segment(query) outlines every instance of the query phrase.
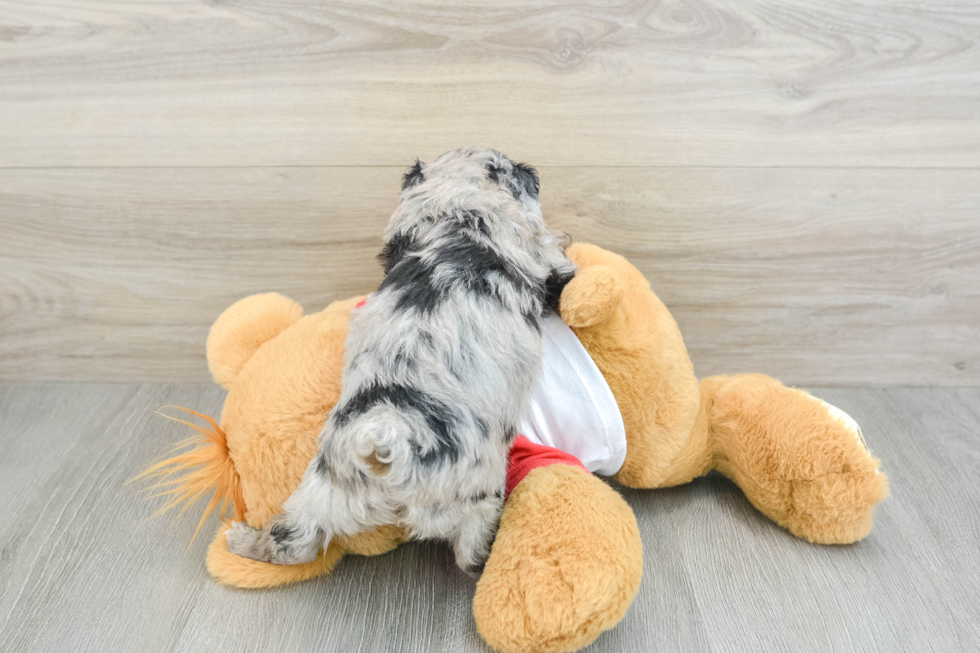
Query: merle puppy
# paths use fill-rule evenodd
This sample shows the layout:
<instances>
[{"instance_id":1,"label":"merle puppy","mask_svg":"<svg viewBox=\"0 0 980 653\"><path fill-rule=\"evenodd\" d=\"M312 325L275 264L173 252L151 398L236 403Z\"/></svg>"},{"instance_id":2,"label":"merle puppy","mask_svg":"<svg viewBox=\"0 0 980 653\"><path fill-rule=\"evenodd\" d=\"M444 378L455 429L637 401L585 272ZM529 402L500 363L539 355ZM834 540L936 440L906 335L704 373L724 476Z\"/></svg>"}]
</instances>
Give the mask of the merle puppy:
<instances>
[{"instance_id":1,"label":"merle puppy","mask_svg":"<svg viewBox=\"0 0 980 653\"><path fill-rule=\"evenodd\" d=\"M238 522L227 534L230 551L246 557L285 565L311 561L334 535L351 535L385 524L399 524L413 537L449 539L453 544L458 566L470 573L479 573L488 556L502 508L508 450L527 405L541 362L540 319L556 306L561 289L576 271L565 253L568 237L548 231L541 214L536 171L493 150L472 148L449 151L431 164L417 162L404 176L400 201L386 232L381 258L386 276L378 289L350 318L340 399L327 420L316 455L282 513L260 531Z\"/></svg>"}]
</instances>

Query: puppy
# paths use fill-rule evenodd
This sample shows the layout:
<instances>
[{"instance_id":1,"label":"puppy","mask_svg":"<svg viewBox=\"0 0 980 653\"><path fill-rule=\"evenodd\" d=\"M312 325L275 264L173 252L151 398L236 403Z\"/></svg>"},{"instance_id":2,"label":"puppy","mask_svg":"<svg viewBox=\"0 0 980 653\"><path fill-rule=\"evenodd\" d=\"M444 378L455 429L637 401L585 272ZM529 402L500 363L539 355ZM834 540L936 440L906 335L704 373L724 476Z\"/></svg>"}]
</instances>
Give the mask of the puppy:
<instances>
[{"instance_id":1,"label":"puppy","mask_svg":"<svg viewBox=\"0 0 980 653\"><path fill-rule=\"evenodd\" d=\"M313 560L334 535L352 535L385 524L399 524L413 537L451 540L459 567L477 575L487 559L502 509L508 453L541 365L540 320L555 308L562 288L577 270L565 253L569 237L547 230L538 201L538 178L533 167L514 163L495 150L468 148L448 152L429 165L417 162L404 176L399 204L386 231L380 258L386 275L380 286L352 315L347 336L341 395L319 438L318 452L281 513L260 531L238 522L227 533L229 549L238 555L279 564L293 564Z\"/></svg>"}]
</instances>

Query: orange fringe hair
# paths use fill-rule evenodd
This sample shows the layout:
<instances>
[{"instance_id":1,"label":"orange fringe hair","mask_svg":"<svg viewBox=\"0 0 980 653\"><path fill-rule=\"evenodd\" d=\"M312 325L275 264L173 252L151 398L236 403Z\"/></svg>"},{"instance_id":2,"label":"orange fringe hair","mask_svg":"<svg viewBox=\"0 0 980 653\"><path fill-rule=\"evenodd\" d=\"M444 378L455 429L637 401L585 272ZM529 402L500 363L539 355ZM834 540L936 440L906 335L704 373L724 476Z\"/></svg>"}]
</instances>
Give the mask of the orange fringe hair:
<instances>
[{"instance_id":1,"label":"orange fringe hair","mask_svg":"<svg viewBox=\"0 0 980 653\"><path fill-rule=\"evenodd\" d=\"M213 418L179 406L164 406L176 409L205 420L212 428L206 428L157 411L162 416L195 429L197 434L175 445L170 451L171 456L152 465L129 482L145 479L158 481L145 491L158 491L150 497L169 497L168 501L150 517L157 517L184 503L178 517L200 501L209 490L214 491L191 540L192 544L209 515L217 508L220 519L225 519L230 512L235 522L244 520L245 507L239 476L230 457L225 433Z\"/></svg>"}]
</instances>

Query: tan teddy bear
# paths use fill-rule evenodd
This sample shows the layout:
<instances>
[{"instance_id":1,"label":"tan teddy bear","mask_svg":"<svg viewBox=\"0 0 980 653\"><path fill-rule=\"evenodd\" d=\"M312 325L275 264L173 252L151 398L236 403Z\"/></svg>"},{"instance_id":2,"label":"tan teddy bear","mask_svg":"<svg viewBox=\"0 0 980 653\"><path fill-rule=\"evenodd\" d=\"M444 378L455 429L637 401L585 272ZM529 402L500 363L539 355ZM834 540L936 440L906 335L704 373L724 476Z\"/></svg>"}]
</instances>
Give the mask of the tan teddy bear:
<instances>
[{"instance_id":1,"label":"tan teddy bear","mask_svg":"<svg viewBox=\"0 0 980 653\"><path fill-rule=\"evenodd\" d=\"M849 543L865 537L871 531L873 507L888 494L886 478L867 449L857 425L843 412L802 391L789 388L764 375L716 376L697 381L678 327L640 272L622 257L592 245L574 244L568 251L580 270L561 295L560 315L598 369L618 407L625 435L625 455L614 480L636 489L679 485L716 469L733 480L760 511L795 535L816 543ZM197 446L151 467L149 475L179 472L164 482L173 485L173 505L215 488L209 511L225 502L234 516L260 528L292 493L316 449L316 439L339 396L347 318L361 297L333 303L322 312L304 316L300 305L277 294L244 298L225 311L212 327L206 348L213 378L229 391L219 424L211 420ZM642 545L634 514L621 497L602 480L557 455L529 467L508 499L488 563L477 586L473 608L478 631L491 646L506 651L576 651L619 622L636 594L642 573ZM388 551L407 539L394 525L346 539L334 539L316 561L298 566L277 566L234 556L227 550L224 523L216 535L208 553L208 569L219 582L241 587L268 587L327 574L345 553L377 555Z\"/></svg>"}]
</instances>

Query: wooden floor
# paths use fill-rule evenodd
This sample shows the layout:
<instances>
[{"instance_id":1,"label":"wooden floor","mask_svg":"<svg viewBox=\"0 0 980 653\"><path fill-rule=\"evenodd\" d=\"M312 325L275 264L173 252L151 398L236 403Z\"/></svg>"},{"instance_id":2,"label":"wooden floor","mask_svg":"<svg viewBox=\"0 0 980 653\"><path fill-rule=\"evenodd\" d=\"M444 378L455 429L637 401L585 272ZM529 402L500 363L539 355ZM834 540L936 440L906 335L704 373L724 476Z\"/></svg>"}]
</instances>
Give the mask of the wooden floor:
<instances>
[{"instance_id":1,"label":"wooden floor","mask_svg":"<svg viewBox=\"0 0 980 653\"><path fill-rule=\"evenodd\" d=\"M456 570L447 546L414 542L379 558L345 558L331 576L280 590L242 591L216 586L204 569L204 552L216 525L213 518L188 550L196 518L145 520L158 504L141 498L125 481L187 433L152 412L164 404L179 404L217 415L224 395L213 385L0 384L0 651L344 651L484 651L470 613L474 584ZM640 653L724 651L978 651L980 642L980 389L822 389L812 392L843 408L861 423L869 444L891 478L892 496L878 508L873 534L856 546L822 547L800 542L760 516L730 482L717 475L668 491L621 491L636 513L644 541L645 569L639 594L620 626L601 636L589 651Z\"/></svg>"}]
</instances>

